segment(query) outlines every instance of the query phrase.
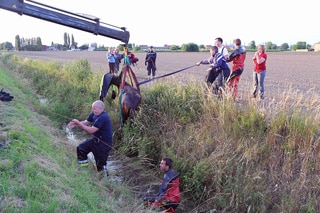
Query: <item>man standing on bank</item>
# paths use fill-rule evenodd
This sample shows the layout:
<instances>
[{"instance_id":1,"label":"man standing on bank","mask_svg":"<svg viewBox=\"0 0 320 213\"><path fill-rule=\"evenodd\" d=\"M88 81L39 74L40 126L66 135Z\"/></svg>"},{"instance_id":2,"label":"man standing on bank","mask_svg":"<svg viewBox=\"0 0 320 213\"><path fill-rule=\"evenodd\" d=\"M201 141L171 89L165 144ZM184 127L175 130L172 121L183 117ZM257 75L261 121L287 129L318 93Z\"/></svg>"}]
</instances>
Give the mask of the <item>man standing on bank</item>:
<instances>
[{"instance_id":1,"label":"man standing on bank","mask_svg":"<svg viewBox=\"0 0 320 213\"><path fill-rule=\"evenodd\" d=\"M153 79L156 75L156 63L157 53L153 50L153 46L150 46L150 47L146 55L145 62L146 67L147 65L148 76L149 80L151 77L151 73Z\"/></svg>"},{"instance_id":2,"label":"man standing on bank","mask_svg":"<svg viewBox=\"0 0 320 213\"><path fill-rule=\"evenodd\" d=\"M92 111L86 120L81 121L74 119L68 124L68 128L71 129L76 126L80 128L86 132L93 135L91 138L87 139L77 146L77 155L78 163L82 166L88 166L88 154L92 151L96 164L97 170L102 171L106 168L108 155L112 147L112 125L111 120L108 114L104 110L105 106L103 102L97 99L92 105Z\"/></svg>"}]
</instances>

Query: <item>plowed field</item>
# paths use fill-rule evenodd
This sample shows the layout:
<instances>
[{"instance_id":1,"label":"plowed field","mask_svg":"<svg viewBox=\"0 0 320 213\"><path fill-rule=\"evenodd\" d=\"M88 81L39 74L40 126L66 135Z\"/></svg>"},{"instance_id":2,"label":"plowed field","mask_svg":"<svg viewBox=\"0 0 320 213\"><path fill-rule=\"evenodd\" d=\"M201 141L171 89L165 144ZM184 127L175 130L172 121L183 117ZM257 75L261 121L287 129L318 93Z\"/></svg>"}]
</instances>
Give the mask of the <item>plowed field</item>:
<instances>
[{"instance_id":1,"label":"plowed field","mask_svg":"<svg viewBox=\"0 0 320 213\"><path fill-rule=\"evenodd\" d=\"M320 52L281 52L277 53L271 52L267 52L268 56L267 65L267 73L265 81L265 92L266 100L277 99L285 93L289 93L320 94ZM106 56L106 52L98 51L93 52L85 51L65 52L57 51L45 52L17 52L16 54L26 57L39 59L60 61L63 63L67 63L73 60L81 58L87 58L90 62L93 70L99 72L108 72L108 66ZM158 52L157 61L157 76L180 70L193 65L197 62L208 57L210 53L178 53L170 52L168 53ZM253 65L252 61L253 53L248 51L245 66L245 70L241 77L239 86L240 96L243 100L248 97L250 93L252 81L252 71ZM180 81L191 79L195 79L201 82L205 77L208 66L204 65L199 65L173 75L166 78L173 78ZM137 66L131 67L137 76L139 81L146 79L147 73L144 63L145 53L134 53L139 59Z\"/></svg>"}]
</instances>

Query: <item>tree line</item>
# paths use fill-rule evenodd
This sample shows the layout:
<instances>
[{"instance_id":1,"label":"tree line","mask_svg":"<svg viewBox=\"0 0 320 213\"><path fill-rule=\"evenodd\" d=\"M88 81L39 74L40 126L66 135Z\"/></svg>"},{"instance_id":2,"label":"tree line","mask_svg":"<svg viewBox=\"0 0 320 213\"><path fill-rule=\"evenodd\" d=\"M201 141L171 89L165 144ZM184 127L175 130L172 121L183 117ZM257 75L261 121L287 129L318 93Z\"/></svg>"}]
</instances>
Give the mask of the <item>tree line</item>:
<instances>
[{"instance_id":1,"label":"tree line","mask_svg":"<svg viewBox=\"0 0 320 213\"><path fill-rule=\"evenodd\" d=\"M43 49L43 45L40 37L34 38L25 38L21 37L21 39L19 35L15 35L15 46L10 42L6 42L0 43L0 50L5 50L10 51L8 50L25 51L42 51ZM77 43L76 43L73 35L70 36L68 33L64 33L63 38L64 42L63 44L55 43L52 42L50 46L54 47L59 50L66 50L71 48L72 47L77 47Z\"/></svg>"},{"instance_id":2,"label":"tree line","mask_svg":"<svg viewBox=\"0 0 320 213\"><path fill-rule=\"evenodd\" d=\"M18 35L16 35L15 40L15 47L10 42L6 42L0 43L0 50L7 50L7 51L11 50L22 51L40 51L44 50L43 47L42 42L40 37L34 38L22 38ZM84 44L78 47L78 43L75 40L73 35L70 36L66 31L63 36L64 44L55 43L51 42L51 47L53 47L57 50L68 50L72 48L83 50L87 50L89 48L89 44ZM279 46L270 41L265 43L266 50L270 50L275 51L275 50L284 51L290 50L306 49L311 50L312 46L303 41L299 41L295 44L290 47L288 43L284 43ZM170 45L169 51L195 52L209 49L204 45L198 45L194 43L189 43L187 44L182 44L181 46L175 45ZM134 51L139 51L141 50L139 46L134 44L128 43L128 49ZM246 48L249 50L256 50L257 46L255 41L253 39ZM107 50L107 47L101 46L99 47L95 44L96 47L95 50L102 51ZM123 47L120 43L117 48L123 51ZM232 44L230 46L232 49Z\"/></svg>"},{"instance_id":3,"label":"tree line","mask_svg":"<svg viewBox=\"0 0 320 213\"><path fill-rule=\"evenodd\" d=\"M279 46L278 46L270 41L268 42L266 42L265 45L266 50L277 50L284 51L289 50L290 47L288 43L284 43ZM291 45L291 50L304 49L311 49L312 46L303 41L299 41L295 44ZM251 41L249 44L249 49L254 50L256 50L256 46L255 41Z\"/></svg>"}]
</instances>

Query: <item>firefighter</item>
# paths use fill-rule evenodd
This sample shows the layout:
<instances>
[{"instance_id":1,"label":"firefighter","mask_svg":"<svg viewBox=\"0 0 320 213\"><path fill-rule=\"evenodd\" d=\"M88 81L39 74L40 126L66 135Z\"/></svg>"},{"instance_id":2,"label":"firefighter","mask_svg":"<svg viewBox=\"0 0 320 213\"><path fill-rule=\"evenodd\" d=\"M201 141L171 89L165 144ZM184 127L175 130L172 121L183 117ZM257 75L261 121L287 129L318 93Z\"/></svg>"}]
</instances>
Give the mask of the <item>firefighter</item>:
<instances>
[{"instance_id":1,"label":"firefighter","mask_svg":"<svg viewBox=\"0 0 320 213\"><path fill-rule=\"evenodd\" d=\"M147 66L148 76L149 80L151 78L151 74L153 79L156 75L156 63L157 53L154 51L153 46L150 46L145 58L145 65Z\"/></svg>"},{"instance_id":2,"label":"firefighter","mask_svg":"<svg viewBox=\"0 0 320 213\"><path fill-rule=\"evenodd\" d=\"M77 148L77 154L78 162L81 167L88 166L88 155L91 151L94 156L95 161L98 172L107 170L106 169L109 152L112 148L112 137L113 133L111 120L108 114L104 111L105 105L101 100L96 100L92 105L92 111L86 120L81 121L74 119L68 124L68 128L71 129L76 126L80 128L86 132L93 135L92 137L83 141Z\"/></svg>"},{"instance_id":3,"label":"firefighter","mask_svg":"<svg viewBox=\"0 0 320 213\"><path fill-rule=\"evenodd\" d=\"M179 174L180 176L180 174L173 169L173 162L171 158L167 157L163 158L160 164L160 170L164 172L165 173L157 196L150 196L144 197L144 201L146 202L146 206L151 207L155 209L159 209L163 211L165 210L165 212L174 213L176 209L180 202Z\"/></svg>"}]
</instances>

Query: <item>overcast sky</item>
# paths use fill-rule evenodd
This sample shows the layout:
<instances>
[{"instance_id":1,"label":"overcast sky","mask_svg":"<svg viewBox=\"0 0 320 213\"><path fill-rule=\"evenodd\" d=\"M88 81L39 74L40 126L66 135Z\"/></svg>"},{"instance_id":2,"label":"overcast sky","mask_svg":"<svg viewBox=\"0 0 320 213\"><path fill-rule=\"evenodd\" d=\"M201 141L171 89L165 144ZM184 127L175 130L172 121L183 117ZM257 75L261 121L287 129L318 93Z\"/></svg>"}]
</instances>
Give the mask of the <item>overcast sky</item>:
<instances>
[{"instance_id":1,"label":"overcast sky","mask_svg":"<svg viewBox=\"0 0 320 213\"><path fill-rule=\"evenodd\" d=\"M166 44L171 45L181 45L185 43L208 44L214 44L215 37L222 37L225 43L232 43L232 39L239 38L246 44L253 40L258 44L270 41L278 45L283 43L294 44L299 41L304 41L312 45L320 41L320 28L317 22L319 15L317 1L312 0L294 1L271 0L267 1L245 0L240 1L232 0L227 1L207 0L190 1L166 0L156 1L140 0L134 1L130 0L113 1L91 0L36 0L36 1L71 12L87 14L97 17L103 22L120 27L126 27L130 34L129 42L138 45L145 45L162 46ZM63 44L63 33L73 35L75 40L79 45L88 44L95 42L99 45L110 46L116 46L122 42L106 37L96 35L24 15L21 16L13 12L0 9L0 20L2 20L2 29L0 35L0 43L8 41L14 45L14 39L16 35L25 38L32 38L41 37L43 45L49 45L53 42Z\"/></svg>"}]
</instances>

